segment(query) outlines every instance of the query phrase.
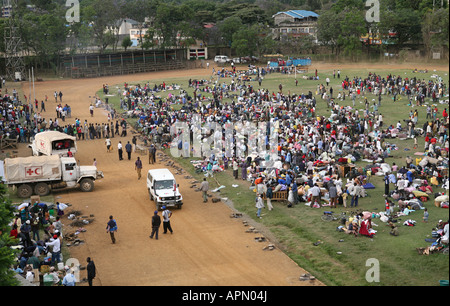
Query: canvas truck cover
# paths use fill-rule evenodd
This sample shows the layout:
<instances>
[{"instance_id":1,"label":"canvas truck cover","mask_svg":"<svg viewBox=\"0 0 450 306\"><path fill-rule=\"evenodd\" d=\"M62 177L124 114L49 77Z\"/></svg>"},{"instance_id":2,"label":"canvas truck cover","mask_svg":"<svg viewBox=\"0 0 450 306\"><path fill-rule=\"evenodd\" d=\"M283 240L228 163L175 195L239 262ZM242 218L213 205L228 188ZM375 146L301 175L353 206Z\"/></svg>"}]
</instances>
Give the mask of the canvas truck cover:
<instances>
[{"instance_id":1,"label":"canvas truck cover","mask_svg":"<svg viewBox=\"0 0 450 306\"><path fill-rule=\"evenodd\" d=\"M33 156L29 157L7 158L4 161L4 171L5 179L7 184L23 182L31 182L49 180L57 180L61 178L61 163L60 158L57 154L52 156Z\"/></svg>"},{"instance_id":2,"label":"canvas truck cover","mask_svg":"<svg viewBox=\"0 0 450 306\"><path fill-rule=\"evenodd\" d=\"M56 131L47 131L36 134L34 141L35 150L41 153L41 154L49 156L53 154L63 153L67 153L68 149L70 149L72 153L76 153L76 137L68 135L68 134Z\"/></svg>"}]
</instances>

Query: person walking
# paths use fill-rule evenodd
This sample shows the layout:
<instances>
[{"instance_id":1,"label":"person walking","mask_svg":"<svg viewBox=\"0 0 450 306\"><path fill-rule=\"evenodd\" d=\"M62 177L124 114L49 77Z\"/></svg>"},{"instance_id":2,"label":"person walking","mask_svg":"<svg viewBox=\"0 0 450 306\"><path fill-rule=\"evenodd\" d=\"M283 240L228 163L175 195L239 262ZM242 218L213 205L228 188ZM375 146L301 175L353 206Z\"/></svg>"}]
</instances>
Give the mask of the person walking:
<instances>
[{"instance_id":1,"label":"person walking","mask_svg":"<svg viewBox=\"0 0 450 306\"><path fill-rule=\"evenodd\" d=\"M358 200L362 193L362 187L361 187L359 182L357 182L354 187L353 189L351 203L351 207L357 207L358 205Z\"/></svg>"},{"instance_id":2,"label":"person walking","mask_svg":"<svg viewBox=\"0 0 450 306\"><path fill-rule=\"evenodd\" d=\"M95 278L96 274L96 268L94 263L89 256L88 258L87 256L87 277L89 286L92 286L93 279Z\"/></svg>"},{"instance_id":3,"label":"person walking","mask_svg":"<svg viewBox=\"0 0 450 306\"><path fill-rule=\"evenodd\" d=\"M123 147L121 141L119 141L118 146L118 148L119 160L123 160Z\"/></svg>"},{"instance_id":4,"label":"person walking","mask_svg":"<svg viewBox=\"0 0 450 306\"><path fill-rule=\"evenodd\" d=\"M233 159L232 167L233 169L233 175L236 180L238 179L238 175L239 165L236 159Z\"/></svg>"},{"instance_id":5,"label":"person walking","mask_svg":"<svg viewBox=\"0 0 450 306\"><path fill-rule=\"evenodd\" d=\"M163 217L163 226L164 232L162 233L166 234L168 230L169 231L173 234L173 231L171 227L170 219L172 215L172 212L165 207L167 206L164 206L162 207L163 211L162 215Z\"/></svg>"},{"instance_id":6,"label":"person walking","mask_svg":"<svg viewBox=\"0 0 450 306\"><path fill-rule=\"evenodd\" d=\"M125 149L127 153L128 159L128 160L132 160L131 159L132 145L131 145L129 141L128 141L126 145L125 144Z\"/></svg>"},{"instance_id":7,"label":"person walking","mask_svg":"<svg viewBox=\"0 0 450 306\"><path fill-rule=\"evenodd\" d=\"M152 231L149 237L150 237L152 240L155 235L155 239L158 240L158 236L159 230L161 223L161 219L159 215L158 216L158 211L154 211L154 215L152 217Z\"/></svg>"},{"instance_id":8,"label":"person walking","mask_svg":"<svg viewBox=\"0 0 450 306\"><path fill-rule=\"evenodd\" d=\"M389 196L390 184L390 179L388 173L386 173L384 177L384 183L385 189L384 194L385 196Z\"/></svg>"},{"instance_id":9,"label":"person walking","mask_svg":"<svg viewBox=\"0 0 450 306\"><path fill-rule=\"evenodd\" d=\"M329 188L330 207L332 208L336 208L337 206L338 195L336 186L333 183Z\"/></svg>"},{"instance_id":10,"label":"person walking","mask_svg":"<svg viewBox=\"0 0 450 306\"><path fill-rule=\"evenodd\" d=\"M200 190L202 191L203 201L204 203L208 202L208 198L207 193L209 189L209 182L205 179L207 178L203 178L203 181L200 186Z\"/></svg>"},{"instance_id":11,"label":"person walking","mask_svg":"<svg viewBox=\"0 0 450 306\"><path fill-rule=\"evenodd\" d=\"M262 208L266 207L265 206L260 194L257 194L256 200L256 204L255 205L257 209L257 213L256 213L258 218L262 218L261 216L261 212Z\"/></svg>"},{"instance_id":12,"label":"person walking","mask_svg":"<svg viewBox=\"0 0 450 306\"><path fill-rule=\"evenodd\" d=\"M149 149L149 164L154 164L156 161L156 146L155 148L154 144L151 144L150 148Z\"/></svg>"},{"instance_id":13,"label":"person walking","mask_svg":"<svg viewBox=\"0 0 450 306\"><path fill-rule=\"evenodd\" d=\"M109 137L107 137L107 139L105 141L107 149L108 154L110 151L111 153L111 141Z\"/></svg>"},{"instance_id":14,"label":"person walking","mask_svg":"<svg viewBox=\"0 0 450 306\"><path fill-rule=\"evenodd\" d=\"M114 220L112 215L111 215L107 224L106 231L108 233L109 233L113 244L115 244L116 243L115 232L117 232L118 228L117 229L117 224L116 220Z\"/></svg>"},{"instance_id":15,"label":"person walking","mask_svg":"<svg viewBox=\"0 0 450 306\"><path fill-rule=\"evenodd\" d=\"M141 176L142 164L142 160L141 162L140 157L137 157L137 159L135 163L135 169L137 172L138 176L138 180L140 180Z\"/></svg>"},{"instance_id":16,"label":"person walking","mask_svg":"<svg viewBox=\"0 0 450 306\"><path fill-rule=\"evenodd\" d=\"M311 203L310 207L313 208L316 203L320 208L321 204L321 200L320 202L321 196L321 191L316 182L311 189Z\"/></svg>"},{"instance_id":17,"label":"person walking","mask_svg":"<svg viewBox=\"0 0 450 306\"><path fill-rule=\"evenodd\" d=\"M273 191L272 186L268 185L270 186L267 186L266 192L267 206L269 211L273 210L273 206L271 202L271 200L273 197Z\"/></svg>"}]
</instances>

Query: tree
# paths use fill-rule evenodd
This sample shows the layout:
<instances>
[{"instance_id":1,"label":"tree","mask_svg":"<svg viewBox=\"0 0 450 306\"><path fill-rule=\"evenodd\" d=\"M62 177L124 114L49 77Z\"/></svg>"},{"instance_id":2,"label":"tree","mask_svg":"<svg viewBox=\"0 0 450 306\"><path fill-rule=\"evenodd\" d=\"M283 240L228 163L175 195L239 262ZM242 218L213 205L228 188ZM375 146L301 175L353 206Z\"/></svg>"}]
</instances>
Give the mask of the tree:
<instances>
[{"instance_id":1,"label":"tree","mask_svg":"<svg viewBox=\"0 0 450 306\"><path fill-rule=\"evenodd\" d=\"M368 31L366 25L364 7L361 1L355 0L339 0L330 9L321 13L318 21L317 36L320 43L330 46L337 56L342 50L346 54L354 56L361 52L361 45L360 37Z\"/></svg>"},{"instance_id":2,"label":"tree","mask_svg":"<svg viewBox=\"0 0 450 306\"><path fill-rule=\"evenodd\" d=\"M5 197L6 192L6 188L4 184L0 184L0 286L9 286L18 285L18 281L14 278L15 272L11 269L15 262L15 251L9 246L16 244L13 238L9 236L10 229L9 225L14 216L13 214L14 210L10 200Z\"/></svg>"},{"instance_id":3,"label":"tree","mask_svg":"<svg viewBox=\"0 0 450 306\"><path fill-rule=\"evenodd\" d=\"M343 16L342 20L340 24L340 30L337 41L339 46L341 46L343 50L346 55L351 55L353 59L354 57L362 52L361 48L362 44L360 39L363 34L368 33L365 24L364 14L362 11L347 9L346 11L342 12Z\"/></svg>"},{"instance_id":4,"label":"tree","mask_svg":"<svg viewBox=\"0 0 450 306\"><path fill-rule=\"evenodd\" d=\"M154 37L156 32L154 28L149 27L149 29L148 27L145 35L144 35L142 39L143 39L142 47L146 50L150 49L148 48L153 48L156 44L154 40Z\"/></svg>"},{"instance_id":5,"label":"tree","mask_svg":"<svg viewBox=\"0 0 450 306\"><path fill-rule=\"evenodd\" d=\"M229 2L224 2L217 5L214 14L214 18L219 21L224 20L229 17L235 16L240 18L243 24L246 24L250 25L258 23L267 24L271 22L271 18L267 15L265 11L258 6L254 4L244 3L239 3L233 0Z\"/></svg>"},{"instance_id":6,"label":"tree","mask_svg":"<svg viewBox=\"0 0 450 306\"><path fill-rule=\"evenodd\" d=\"M243 28L243 24L240 18L235 16L231 16L218 23L218 28L221 34L223 41L227 46L231 46L231 45L233 41L233 35L241 29Z\"/></svg>"},{"instance_id":7,"label":"tree","mask_svg":"<svg viewBox=\"0 0 450 306\"><path fill-rule=\"evenodd\" d=\"M85 20L91 27L96 45L100 48L101 53L105 51L108 46L112 45L114 49L118 41L118 28L120 25L120 20L123 19L123 3L118 0L92 0L88 5L81 8L81 20Z\"/></svg>"},{"instance_id":8,"label":"tree","mask_svg":"<svg viewBox=\"0 0 450 306\"><path fill-rule=\"evenodd\" d=\"M233 34L232 41L232 47L236 52L238 56L252 56L256 55L260 56L264 53L272 51L274 48L276 43L269 34L271 33L268 28L263 25L259 24L255 24L251 26L242 27L240 30Z\"/></svg>"},{"instance_id":9,"label":"tree","mask_svg":"<svg viewBox=\"0 0 450 306\"><path fill-rule=\"evenodd\" d=\"M47 11L43 9L36 11L32 11L24 7L19 6L17 11L18 17L18 26L20 35L28 52L37 56L37 60L41 65L50 64L55 71L59 65L59 60L60 56L64 51L66 47L66 38L69 33L69 29L66 25L64 7L55 5L51 10Z\"/></svg>"},{"instance_id":10,"label":"tree","mask_svg":"<svg viewBox=\"0 0 450 306\"><path fill-rule=\"evenodd\" d=\"M132 42L130 37L128 36L127 36L122 40L122 44L121 45L125 50L126 51L128 47L131 47L133 43Z\"/></svg>"},{"instance_id":11,"label":"tree","mask_svg":"<svg viewBox=\"0 0 450 306\"><path fill-rule=\"evenodd\" d=\"M308 34L303 35L299 36L288 35L284 35L280 37L280 43L276 52L279 53L292 55L305 54L314 54L317 48L317 44L313 41L315 40L313 36Z\"/></svg>"},{"instance_id":12,"label":"tree","mask_svg":"<svg viewBox=\"0 0 450 306\"><path fill-rule=\"evenodd\" d=\"M434 11L430 10L426 13L423 19L422 24L422 37L425 48L427 54L431 53L433 49L439 49L444 48L449 49L449 8L443 8Z\"/></svg>"},{"instance_id":13,"label":"tree","mask_svg":"<svg viewBox=\"0 0 450 306\"><path fill-rule=\"evenodd\" d=\"M317 23L317 38L320 44L327 46L331 48L332 53L338 52L338 42L336 33L340 27L341 17L340 15L331 10L328 10L321 13Z\"/></svg>"},{"instance_id":14,"label":"tree","mask_svg":"<svg viewBox=\"0 0 450 306\"><path fill-rule=\"evenodd\" d=\"M155 28L160 36L162 37L162 43L159 45L164 48L168 47L172 47L176 45L177 38L178 24L183 20L184 12L182 12L178 6L172 3L161 3L157 8L154 22Z\"/></svg>"},{"instance_id":15,"label":"tree","mask_svg":"<svg viewBox=\"0 0 450 306\"><path fill-rule=\"evenodd\" d=\"M144 44L145 40L144 38L143 29L147 27L146 18L150 17L155 10L156 12L156 7L154 6L154 2L146 0L132 0L128 1L127 8L127 12L132 19L138 23L137 28L139 32L139 43L142 49L144 49Z\"/></svg>"},{"instance_id":16,"label":"tree","mask_svg":"<svg viewBox=\"0 0 450 306\"><path fill-rule=\"evenodd\" d=\"M390 10L382 9L380 16L381 21L379 27L381 34L387 37L391 33L396 34L391 39L396 45L398 50L408 43L416 43L420 41L422 31L421 28L421 19L419 11L416 11L411 8L405 8L401 7Z\"/></svg>"},{"instance_id":17,"label":"tree","mask_svg":"<svg viewBox=\"0 0 450 306\"><path fill-rule=\"evenodd\" d=\"M80 53L86 53L88 48L91 46L93 36L94 36L92 28L90 25L83 21L82 22L78 22L71 24L69 28L70 38L71 45L69 46L72 54L79 52Z\"/></svg>"}]
</instances>

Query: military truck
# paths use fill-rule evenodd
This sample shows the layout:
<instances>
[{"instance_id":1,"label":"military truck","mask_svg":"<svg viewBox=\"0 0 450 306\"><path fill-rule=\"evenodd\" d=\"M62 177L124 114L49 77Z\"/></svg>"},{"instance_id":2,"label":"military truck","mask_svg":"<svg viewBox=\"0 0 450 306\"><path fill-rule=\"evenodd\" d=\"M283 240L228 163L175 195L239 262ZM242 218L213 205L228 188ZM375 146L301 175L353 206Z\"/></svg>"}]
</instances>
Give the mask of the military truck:
<instances>
[{"instance_id":1,"label":"military truck","mask_svg":"<svg viewBox=\"0 0 450 306\"><path fill-rule=\"evenodd\" d=\"M98 170L96 166L79 166L74 157L62 157L58 155L44 156L37 156L10 158L6 158L3 163L0 173L4 174L3 181L5 185L17 187L17 195L22 198L27 198L33 195L45 196L49 194L51 190L79 187L83 192L91 192L94 188L94 181L103 177L103 172Z\"/></svg>"}]
</instances>

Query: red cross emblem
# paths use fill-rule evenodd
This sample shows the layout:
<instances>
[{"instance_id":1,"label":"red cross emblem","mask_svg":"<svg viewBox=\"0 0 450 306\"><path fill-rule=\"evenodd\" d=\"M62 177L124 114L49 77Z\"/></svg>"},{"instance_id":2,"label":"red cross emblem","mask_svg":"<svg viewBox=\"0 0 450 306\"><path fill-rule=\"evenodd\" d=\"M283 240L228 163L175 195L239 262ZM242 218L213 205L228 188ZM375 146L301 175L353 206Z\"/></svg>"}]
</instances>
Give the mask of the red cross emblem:
<instances>
[{"instance_id":1,"label":"red cross emblem","mask_svg":"<svg viewBox=\"0 0 450 306\"><path fill-rule=\"evenodd\" d=\"M33 167L29 167L25 168L25 172L27 177L38 177L42 176L42 167L40 166L35 166Z\"/></svg>"}]
</instances>

